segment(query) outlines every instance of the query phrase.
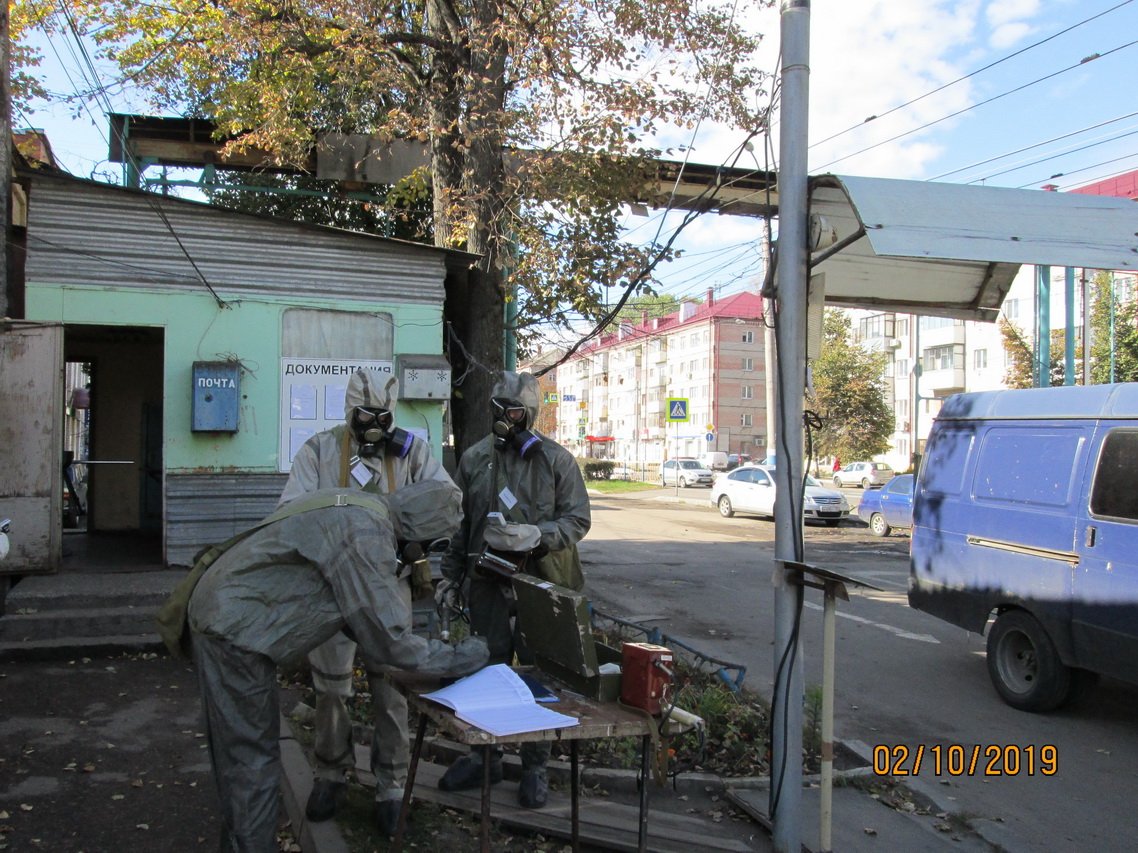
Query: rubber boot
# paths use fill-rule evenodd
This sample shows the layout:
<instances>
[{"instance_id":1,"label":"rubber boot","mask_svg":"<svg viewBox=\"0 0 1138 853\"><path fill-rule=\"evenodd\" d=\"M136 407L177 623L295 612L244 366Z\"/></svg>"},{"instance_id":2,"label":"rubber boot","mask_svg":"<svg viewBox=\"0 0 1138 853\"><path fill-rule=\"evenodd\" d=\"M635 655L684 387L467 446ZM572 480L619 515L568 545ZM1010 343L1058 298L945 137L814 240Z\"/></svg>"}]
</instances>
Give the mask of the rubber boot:
<instances>
[{"instance_id":1,"label":"rubber boot","mask_svg":"<svg viewBox=\"0 0 1138 853\"><path fill-rule=\"evenodd\" d=\"M446 791L459 791L481 787L483 776L483 749L476 749L467 755L460 758L451 765L439 780L439 789ZM490 777L491 784L497 784L503 780L502 756L501 752L493 752L491 756Z\"/></svg>"}]
</instances>

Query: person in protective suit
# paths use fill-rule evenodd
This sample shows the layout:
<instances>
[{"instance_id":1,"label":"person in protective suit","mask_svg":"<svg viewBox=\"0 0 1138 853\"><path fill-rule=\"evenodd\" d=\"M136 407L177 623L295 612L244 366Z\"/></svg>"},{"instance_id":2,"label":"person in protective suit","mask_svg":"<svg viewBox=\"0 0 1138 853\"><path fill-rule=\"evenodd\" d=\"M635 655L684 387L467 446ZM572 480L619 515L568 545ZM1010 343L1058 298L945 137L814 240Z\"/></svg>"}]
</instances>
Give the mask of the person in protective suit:
<instances>
[{"instance_id":1,"label":"person in protective suit","mask_svg":"<svg viewBox=\"0 0 1138 853\"><path fill-rule=\"evenodd\" d=\"M350 630L370 671L397 667L459 677L483 667L488 655L484 642L475 637L456 647L417 636L412 632L412 612L398 588L396 540L426 540L448 535L458 523L459 499L446 484L427 480L385 497L338 489L320 490L292 505L286 516L263 524L216 559L202 575L189 599L188 620L204 709L210 756L222 811L222 850L261 853L278 850L276 838L280 777L279 718L276 666L293 664L341 630Z\"/></svg>"},{"instance_id":2,"label":"person in protective suit","mask_svg":"<svg viewBox=\"0 0 1138 853\"><path fill-rule=\"evenodd\" d=\"M533 662L511 623L513 600L511 585L479 575L477 560L487 546L501 552L528 552L529 572L577 590L584 585L576 546L591 527L591 513L584 480L571 453L534 429L542 397L537 380L532 374L505 372L491 389L492 433L468 449L460 459L456 480L463 492L463 520L441 564L444 578L435 592L440 604L445 604L468 576L470 580L468 599L472 634L486 638L492 663L511 663L515 652L522 663ZM545 767L551 747L547 742L521 745L523 772L518 794L519 802L525 808L539 808L547 802L548 786ZM477 750L455 762L438 782L443 790L458 790L480 786L483 774L483 750ZM491 781L502 779L501 752L491 755Z\"/></svg>"},{"instance_id":3,"label":"person in protective suit","mask_svg":"<svg viewBox=\"0 0 1138 853\"><path fill-rule=\"evenodd\" d=\"M431 452L427 443L394 426L399 380L377 370L359 369L350 377L345 394L345 423L311 437L296 454L278 507L325 487L349 487L386 495L413 483L432 480L448 485L457 497L460 491ZM354 687L352 678L356 643L338 633L308 655L316 694L315 735L316 768L313 788L306 805L306 817L314 822L332 818L346 791L345 776L355 765L351 719L346 705ZM407 703L402 694L380 676L369 674L374 724L371 751L371 769L376 779L374 815L379 832L390 837L394 832L409 766L409 741ZM410 570L400 576L399 592L411 603Z\"/></svg>"}]
</instances>

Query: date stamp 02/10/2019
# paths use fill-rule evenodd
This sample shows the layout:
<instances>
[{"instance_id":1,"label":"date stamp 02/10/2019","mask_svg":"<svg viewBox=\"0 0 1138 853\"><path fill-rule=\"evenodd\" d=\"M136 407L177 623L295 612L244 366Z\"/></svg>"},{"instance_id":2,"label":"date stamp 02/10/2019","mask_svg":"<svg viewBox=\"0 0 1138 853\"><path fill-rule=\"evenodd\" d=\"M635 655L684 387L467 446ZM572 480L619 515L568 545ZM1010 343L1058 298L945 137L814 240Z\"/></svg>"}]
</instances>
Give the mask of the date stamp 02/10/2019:
<instances>
[{"instance_id":1,"label":"date stamp 02/10/2019","mask_svg":"<svg viewBox=\"0 0 1138 853\"><path fill-rule=\"evenodd\" d=\"M969 745L958 744L934 745L879 744L873 747L873 773L878 776L917 776L923 768L938 776L1052 776L1058 773L1058 748L1054 745L979 744Z\"/></svg>"}]
</instances>

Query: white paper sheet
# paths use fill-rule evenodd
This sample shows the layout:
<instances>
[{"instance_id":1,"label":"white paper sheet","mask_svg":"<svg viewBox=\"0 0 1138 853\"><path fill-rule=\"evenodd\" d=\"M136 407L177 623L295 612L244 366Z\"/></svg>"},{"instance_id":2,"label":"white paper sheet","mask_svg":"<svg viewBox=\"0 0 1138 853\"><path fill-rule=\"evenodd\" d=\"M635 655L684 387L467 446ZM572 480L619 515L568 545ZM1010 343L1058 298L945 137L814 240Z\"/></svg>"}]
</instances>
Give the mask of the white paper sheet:
<instances>
[{"instance_id":1,"label":"white paper sheet","mask_svg":"<svg viewBox=\"0 0 1138 853\"><path fill-rule=\"evenodd\" d=\"M516 673L503 663L487 667L447 687L422 696L455 710L457 717L495 736L570 727L579 724L577 719L540 705L534 700L530 690Z\"/></svg>"}]
</instances>

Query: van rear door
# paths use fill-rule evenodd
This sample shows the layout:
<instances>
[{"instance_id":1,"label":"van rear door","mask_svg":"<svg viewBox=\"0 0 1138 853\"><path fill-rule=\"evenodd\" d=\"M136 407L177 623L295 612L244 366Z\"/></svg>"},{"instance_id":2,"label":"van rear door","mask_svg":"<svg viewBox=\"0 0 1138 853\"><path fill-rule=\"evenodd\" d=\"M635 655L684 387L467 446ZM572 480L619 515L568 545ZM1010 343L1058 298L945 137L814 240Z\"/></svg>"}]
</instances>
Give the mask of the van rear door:
<instances>
[{"instance_id":1,"label":"van rear door","mask_svg":"<svg viewBox=\"0 0 1138 853\"><path fill-rule=\"evenodd\" d=\"M1081 558L1075 577L1072 631L1077 665L1133 682L1138 682L1138 484L1138 425L1113 426L1106 422L1095 432L1092 454L1095 464L1086 499L1082 503L1078 541Z\"/></svg>"}]
</instances>

